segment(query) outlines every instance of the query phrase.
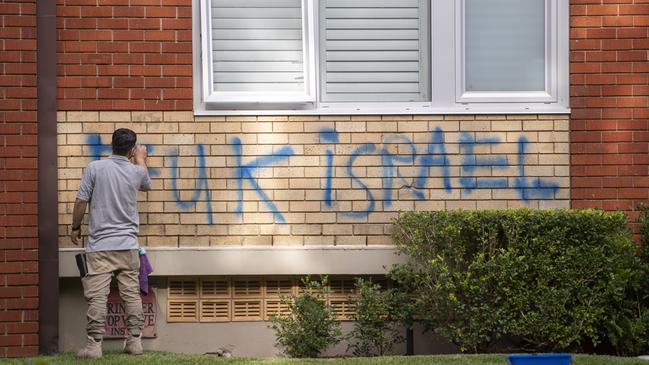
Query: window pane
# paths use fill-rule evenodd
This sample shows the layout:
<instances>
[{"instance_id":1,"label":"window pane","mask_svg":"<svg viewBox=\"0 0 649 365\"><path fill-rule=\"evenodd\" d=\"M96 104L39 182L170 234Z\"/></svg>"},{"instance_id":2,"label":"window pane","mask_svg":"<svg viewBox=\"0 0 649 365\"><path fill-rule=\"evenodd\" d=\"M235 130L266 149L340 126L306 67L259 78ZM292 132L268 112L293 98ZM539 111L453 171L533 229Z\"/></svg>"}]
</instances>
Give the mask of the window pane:
<instances>
[{"instance_id":1,"label":"window pane","mask_svg":"<svg viewBox=\"0 0 649 365\"><path fill-rule=\"evenodd\" d=\"M428 52L428 19L425 0L322 0L321 5L321 58L324 62L322 70L322 100L328 102L416 101L429 100L428 85L426 73Z\"/></svg>"},{"instance_id":2,"label":"window pane","mask_svg":"<svg viewBox=\"0 0 649 365\"><path fill-rule=\"evenodd\" d=\"M465 63L466 91L545 91L545 0L465 0Z\"/></svg>"},{"instance_id":3,"label":"window pane","mask_svg":"<svg viewBox=\"0 0 649 365\"><path fill-rule=\"evenodd\" d=\"M301 0L211 0L212 25L212 45L214 80L214 92L304 92L303 35Z\"/></svg>"}]
</instances>

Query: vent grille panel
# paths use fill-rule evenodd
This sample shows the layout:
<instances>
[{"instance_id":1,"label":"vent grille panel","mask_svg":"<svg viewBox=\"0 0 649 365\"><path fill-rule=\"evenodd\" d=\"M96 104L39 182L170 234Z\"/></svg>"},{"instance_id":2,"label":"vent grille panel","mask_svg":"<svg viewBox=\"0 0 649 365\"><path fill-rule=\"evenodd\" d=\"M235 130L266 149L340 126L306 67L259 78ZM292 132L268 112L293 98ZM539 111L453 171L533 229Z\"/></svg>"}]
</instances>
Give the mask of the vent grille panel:
<instances>
[{"instance_id":1,"label":"vent grille panel","mask_svg":"<svg viewBox=\"0 0 649 365\"><path fill-rule=\"evenodd\" d=\"M255 297L262 297L262 280L258 279L234 279L234 292L233 296L236 298Z\"/></svg>"},{"instance_id":2,"label":"vent grille panel","mask_svg":"<svg viewBox=\"0 0 649 365\"><path fill-rule=\"evenodd\" d=\"M198 308L197 301L182 301L170 300L168 303L167 317L169 322L194 322L198 320Z\"/></svg>"},{"instance_id":3,"label":"vent grille panel","mask_svg":"<svg viewBox=\"0 0 649 365\"><path fill-rule=\"evenodd\" d=\"M198 296L198 280L192 279L174 279L169 281L169 298L186 298L190 297L194 298Z\"/></svg>"},{"instance_id":4,"label":"vent grille panel","mask_svg":"<svg viewBox=\"0 0 649 365\"><path fill-rule=\"evenodd\" d=\"M233 310L232 321L254 321L263 320L262 305L262 300L255 300L252 299L248 300L233 300Z\"/></svg>"},{"instance_id":5,"label":"vent grille panel","mask_svg":"<svg viewBox=\"0 0 649 365\"><path fill-rule=\"evenodd\" d=\"M226 300L214 301L209 300L207 301L201 301L201 321L210 322L225 322L231 320L230 313L230 301Z\"/></svg>"},{"instance_id":6,"label":"vent grille panel","mask_svg":"<svg viewBox=\"0 0 649 365\"><path fill-rule=\"evenodd\" d=\"M292 295L295 293L294 288L294 281L291 279L266 279L266 297L270 297L277 298L284 296Z\"/></svg>"},{"instance_id":7,"label":"vent grille panel","mask_svg":"<svg viewBox=\"0 0 649 365\"><path fill-rule=\"evenodd\" d=\"M284 303L280 300L274 299L269 299L265 301L265 314L266 320L270 320L273 316L282 317L286 317L290 315L289 307L289 303Z\"/></svg>"},{"instance_id":8,"label":"vent grille panel","mask_svg":"<svg viewBox=\"0 0 649 365\"><path fill-rule=\"evenodd\" d=\"M337 299L331 299L329 302L338 320L353 320L355 313L355 307L353 303L349 300Z\"/></svg>"},{"instance_id":9,"label":"vent grille panel","mask_svg":"<svg viewBox=\"0 0 649 365\"><path fill-rule=\"evenodd\" d=\"M201 280L201 297L207 297L230 298L230 283L228 279L210 279L206 280Z\"/></svg>"},{"instance_id":10,"label":"vent grille panel","mask_svg":"<svg viewBox=\"0 0 649 365\"><path fill-rule=\"evenodd\" d=\"M354 279L336 279L330 281L330 296L347 296L355 294L355 284Z\"/></svg>"}]
</instances>

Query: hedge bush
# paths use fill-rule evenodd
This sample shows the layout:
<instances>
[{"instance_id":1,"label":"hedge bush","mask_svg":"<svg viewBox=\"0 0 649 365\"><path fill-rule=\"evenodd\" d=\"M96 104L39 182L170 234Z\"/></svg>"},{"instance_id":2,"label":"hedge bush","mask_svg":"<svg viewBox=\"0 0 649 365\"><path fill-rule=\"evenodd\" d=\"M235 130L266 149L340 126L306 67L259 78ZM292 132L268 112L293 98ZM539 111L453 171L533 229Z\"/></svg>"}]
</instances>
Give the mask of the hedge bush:
<instances>
[{"instance_id":1,"label":"hedge bush","mask_svg":"<svg viewBox=\"0 0 649 365\"><path fill-rule=\"evenodd\" d=\"M289 312L288 316L277 316L271 317L271 327L276 333L276 343L286 355L296 358L316 357L328 348L337 344L342 340L342 332L340 322L336 320L335 314L331 306L327 304L326 297L328 293L327 277L323 276L319 280L313 280L308 277L302 279L303 288L298 295L293 295L282 298L282 303L288 306Z\"/></svg>"},{"instance_id":2,"label":"hedge bush","mask_svg":"<svg viewBox=\"0 0 649 365\"><path fill-rule=\"evenodd\" d=\"M428 328L458 344L463 351L515 350L522 351L587 351L609 349L619 353L636 353L647 349L646 340L639 337L647 333L645 325L647 302L642 300L642 264L626 226L626 215L619 212L605 212L598 210L541 210L515 209L511 210L412 212L402 214L396 221L393 238L401 252L407 255L407 263L394 267L391 276L414 294L418 316Z\"/></svg>"},{"instance_id":3,"label":"hedge bush","mask_svg":"<svg viewBox=\"0 0 649 365\"><path fill-rule=\"evenodd\" d=\"M380 285L371 281L360 278L356 278L355 286L358 294L357 298L352 299L355 309L353 328L347 337L349 341L348 350L352 350L353 355L366 357L375 356L383 356L391 353L395 345L405 341L403 324L409 317L409 299L403 292L392 288L384 288Z\"/></svg>"}]
</instances>

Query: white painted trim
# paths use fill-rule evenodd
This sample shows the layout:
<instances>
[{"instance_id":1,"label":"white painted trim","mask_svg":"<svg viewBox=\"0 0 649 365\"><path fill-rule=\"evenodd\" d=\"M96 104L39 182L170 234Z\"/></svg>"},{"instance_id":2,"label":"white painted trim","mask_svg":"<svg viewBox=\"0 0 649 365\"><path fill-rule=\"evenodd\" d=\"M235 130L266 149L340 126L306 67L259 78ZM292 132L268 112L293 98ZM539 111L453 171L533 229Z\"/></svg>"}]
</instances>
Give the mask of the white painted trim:
<instances>
[{"instance_id":1,"label":"white painted trim","mask_svg":"<svg viewBox=\"0 0 649 365\"><path fill-rule=\"evenodd\" d=\"M304 275L309 274L352 275L385 274L393 264L404 262L405 257L396 255L395 246L340 246L286 247L230 247L208 248L147 248L147 255L154 269L153 276L216 275ZM59 249L59 277L78 277L74 256L83 249Z\"/></svg>"},{"instance_id":2,"label":"white painted trim","mask_svg":"<svg viewBox=\"0 0 649 365\"><path fill-rule=\"evenodd\" d=\"M216 104L252 104L265 103L274 104L278 103L282 104L303 103L313 103L316 97L307 95L303 93L295 92L278 92L271 94L256 92L213 92L203 100L207 103Z\"/></svg>"},{"instance_id":3,"label":"white painted trim","mask_svg":"<svg viewBox=\"0 0 649 365\"><path fill-rule=\"evenodd\" d=\"M305 68L305 78L304 82L306 95L310 102L315 102L317 93L316 91L317 87L316 81L317 67L317 62L318 58L316 53L317 33L316 29L317 19L316 15L317 11L317 6L314 2L314 0L302 0L303 20L303 64Z\"/></svg>"},{"instance_id":4,"label":"white painted trim","mask_svg":"<svg viewBox=\"0 0 649 365\"><path fill-rule=\"evenodd\" d=\"M199 0L192 0L192 50L193 68L192 72L193 78L193 108L195 113L202 111L206 111L205 103L203 101L203 90L204 84L203 80L202 47L201 14L201 8Z\"/></svg>"},{"instance_id":5,"label":"white painted trim","mask_svg":"<svg viewBox=\"0 0 649 365\"><path fill-rule=\"evenodd\" d=\"M326 16L320 14L326 14L326 10L327 11L325 2L318 0L318 5L316 8L315 19L319 19L317 20L318 26L316 27L317 31L317 38L315 38L318 46L317 51L318 59L317 68L318 72L317 73L318 77L317 81L318 83L316 88L318 91L318 101L322 100L322 96L325 92L324 88L326 87L327 73L326 67L323 67L319 64L324 61L326 62L326 58L323 53L325 52L324 46L320 40L320 37L327 32L327 27L325 23L319 20L321 16ZM318 109L320 105L316 104L316 109Z\"/></svg>"},{"instance_id":6,"label":"white painted trim","mask_svg":"<svg viewBox=\"0 0 649 365\"><path fill-rule=\"evenodd\" d=\"M419 0L419 7L425 12L421 17L426 24L425 30L421 32L419 41L420 47L425 47L425 51L420 50L419 64L420 80L420 94L424 95L424 100L432 100L432 78L433 78L431 70L432 58L432 37L431 33L432 25L432 7L429 1L425 0Z\"/></svg>"},{"instance_id":7,"label":"white painted trim","mask_svg":"<svg viewBox=\"0 0 649 365\"><path fill-rule=\"evenodd\" d=\"M455 100L455 92L454 88L455 82L456 57L452 51L455 47L455 34L456 30L455 21L455 0L437 0L431 2L430 12L431 28L431 60L430 65L432 78L431 82L432 96L432 104L443 110L450 110L457 109L458 105Z\"/></svg>"},{"instance_id":8,"label":"white painted trim","mask_svg":"<svg viewBox=\"0 0 649 365\"><path fill-rule=\"evenodd\" d=\"M432 107L431 103L424 104L420 103L385 103L379 106L370 106L354 103L349 105L340 104L332 105L322 104L316 109L288 109L288 108L273 110L263 106L259 109L238 109L216 110L193 110L196 116L228 116L287 115L385 115L395 114L416 115L473 114L570 114L570 108L555 104L519 103L475 103L441 107Z\"/></svg>"},{"instance_id":9,"label":"white painted trim","mask_svg":"<svg viewBox=\"0 0 649 365\"><path fill-rule=\"evenodd\" d=\"M210 33L211 33L211 8L208 0L204 0L200 2L201 46L202 54L207 55L212 55L212 45ZM202 75L207 79L203 84L202 100L206 100L213 94L213 65L210 57L202 57Z\"/></svg>"},{"instance_id":10,"label":"white painted trim","mask_svg":"<svg viewBox=\"0 0 649 365\"><path fill-rule=\"evenodd\" d=\"M565 106L567 109L569 106L569 30L570 29L569 0L557 0L557 22L558 20L556 36L557 64L556 70L557 74L557 104Z\"/></svg>"}]
</instances>

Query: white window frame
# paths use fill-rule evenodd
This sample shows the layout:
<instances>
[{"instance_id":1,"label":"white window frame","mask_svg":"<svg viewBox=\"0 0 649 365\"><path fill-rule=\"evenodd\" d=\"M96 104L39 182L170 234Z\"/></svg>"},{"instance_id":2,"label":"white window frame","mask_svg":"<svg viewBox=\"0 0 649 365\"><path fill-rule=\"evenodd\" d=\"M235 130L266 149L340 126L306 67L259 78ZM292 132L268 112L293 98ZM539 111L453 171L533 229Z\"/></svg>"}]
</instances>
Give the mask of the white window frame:
<instances>
[{"instance_id":1,"label":"white window frame","mask_svg":"<svg viewBox=\"0 0 649 365\"><path fill-rule=\"evenodd\" d=\"M211 57L201 57L202 73L205 77L202 90L202 99L204 103L216 105L221 104L226 105L247 104L251 103L258 104L283 104L287 106L295 104L314 103L316 99L316 90L315 73L316 68L315 45L315 30L313 12L314 0L301 0L302 20L302 29L304 88L303 92L275 92L271 94L262 92L217 92L213 90L214 85L213 74L213 63ZM212 23L210 0L200 0L199 6L200 8L201 54L212 55L212 41L211 37Z\"/></svg>"},{"instance_id":2,"label":"white window frame","mask_svg":"<svg viewBox=\"0 0 649 365\"><path fill-rule=\"evenodd\" d=\"M556 102L558 98L558 75L557 71L558 63L558 56L556 51L558 38L557 33L557 18L558 14L556 1L545 0L545 77L545 91L466 91L466 55L465 24L466 0L457 0L456 5L456 38L455 49L459 67L456 68L456 100L461 103L480 102Z\"/></svg>"},{"instance_id":3,"label":"white window frame","mask_svg":"<svg viewBox=\"0 0 649 365\"><path fill-rule=\"evenodd\" d=\"M212 75L205 66L206 42L211 37L201 37L209 27L202 12L209 4L209 0L193 0L194 115L330 115L353 114L569 114L569 9L568 0L546 0L548 11L546 54L546 90L542 92L468 92L464 89L463 20L462 14L464 0L430 0L429 6L430 32L430 57L428 77L431 90L431 102L386 102L382 103L330 102L320 102L320 49L319 0L303 0L304 21L308 24L302 28L307 34L303 39L306 62L305 81L308 97L288 100L261 93L253 99L243 99L225 95L217 100L212 97L206 98L203 75ZM207 83L211 85L211 76Z\"/></svg>"}]
</instances>

